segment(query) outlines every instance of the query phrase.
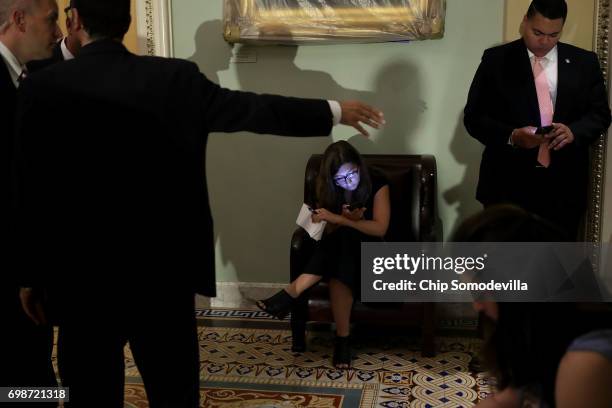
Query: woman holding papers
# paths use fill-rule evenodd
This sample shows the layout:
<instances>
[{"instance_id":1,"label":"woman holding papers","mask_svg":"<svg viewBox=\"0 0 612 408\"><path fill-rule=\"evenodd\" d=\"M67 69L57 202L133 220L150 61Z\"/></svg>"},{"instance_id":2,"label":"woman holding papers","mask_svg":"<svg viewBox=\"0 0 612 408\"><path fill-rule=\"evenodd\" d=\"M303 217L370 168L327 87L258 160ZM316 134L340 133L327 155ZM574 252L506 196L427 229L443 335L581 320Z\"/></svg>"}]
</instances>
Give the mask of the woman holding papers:
<instances>
[{"instance_id":1,"label":"woman holding papers","mask_svg":"<svg viewBox=\"0 0 612 408\"><path fill-rule=\"evenodd\" d=\"M316 243L316 248L303 273L285 288L270 298L256 302L258 307L277 318L283 318L289 313L293 300L307 289L323 279L329 282L332 311L336 325L336 337L333 361L335 368L350 368L351 356L349 342L351 309L354 298L359 298L360 284L360 242L381 240L387 232L390 216L390 203L388 182L380 172L373 168L368 168L355 148L347 142L339 141L329 146L325 151L316 183L316 203L313 203L312 219L313 223L326 222L325 230L321 240Z\"/></svg>"}]
</instances>

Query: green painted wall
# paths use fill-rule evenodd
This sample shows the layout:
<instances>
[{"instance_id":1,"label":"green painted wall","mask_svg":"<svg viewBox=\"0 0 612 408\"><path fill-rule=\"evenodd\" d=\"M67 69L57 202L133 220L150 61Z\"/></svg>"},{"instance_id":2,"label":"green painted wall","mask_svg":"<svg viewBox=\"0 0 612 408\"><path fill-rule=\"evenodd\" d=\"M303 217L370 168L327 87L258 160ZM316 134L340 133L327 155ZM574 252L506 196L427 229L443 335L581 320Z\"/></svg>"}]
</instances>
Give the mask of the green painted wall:
<instances>
[{"instance_id":1,"label":"green painted wall","mask_svg":"<svg viewBox=\"0 0 612 408\"><path fill-rule=\"evenodd\" d=\"M447 0L446 32L442 39L408 43L287 47L254 47L257 63L230 63L232 48L222 41L222 0L179 0L172 3L174 56L194 60L209 78L229 88L307 97L335 99L361 99L382 109L385 113L388 125L368 139L358 136L351 128L336 127L332 139L348 139L363 153L394 153L433 154L437 157L440 213L447 237L457 222L481 208L474 197L482 146L467 135L462 124L462 112L470 84L484 49L502 41L504 0ZM297 139L241 133L211 135L208 147L208 181L217 239L217 279L224 281L287 282L289 266L289 242L302 199L303 173L307 158L313 153L320 153L332 140L328 138Z\"/></svg>"}]
</instances>

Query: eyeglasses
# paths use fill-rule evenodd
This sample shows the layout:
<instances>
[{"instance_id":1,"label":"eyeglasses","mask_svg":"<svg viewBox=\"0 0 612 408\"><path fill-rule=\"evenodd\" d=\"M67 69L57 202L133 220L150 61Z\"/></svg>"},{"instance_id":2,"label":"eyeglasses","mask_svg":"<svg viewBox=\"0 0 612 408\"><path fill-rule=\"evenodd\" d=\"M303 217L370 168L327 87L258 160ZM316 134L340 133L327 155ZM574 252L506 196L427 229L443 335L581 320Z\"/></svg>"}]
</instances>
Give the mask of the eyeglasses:
<instances>
[{"instance_id":1,"label":"eyeglasses","mask_svg":"<svg viewBox=\"0 0 612 408\"><path fill-rule=\"evenodd\" d=\"M345 175L341 175L334 177L334 181L338 184L344 182L345 184L349 184L359 173L359 169L356 169L349 172Z\"/></svg>"}]
</instances>

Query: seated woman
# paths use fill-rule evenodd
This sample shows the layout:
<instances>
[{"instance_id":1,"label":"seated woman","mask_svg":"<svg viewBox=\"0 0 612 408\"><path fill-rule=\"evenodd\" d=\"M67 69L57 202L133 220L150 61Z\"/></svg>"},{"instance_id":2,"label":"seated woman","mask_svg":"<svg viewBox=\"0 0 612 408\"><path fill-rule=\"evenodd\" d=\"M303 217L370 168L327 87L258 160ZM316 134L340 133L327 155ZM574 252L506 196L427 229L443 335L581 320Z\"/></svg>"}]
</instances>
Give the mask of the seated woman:
<instances>
[{"instance_id":1,"label":"seated woman","mask_svg":"<svg viewBox=\"0 0 612 408\"><path fill-rule=\"evenodd\" d=\"M340 141L330 145L324 153L316 183L316 203L312 203L314 208L312 216L313 222L327 221L322 239L315 244L315 249L302 274L285 288L270 298L256 302L258 307L275 317L282 318L289 313L293 300L306 290L323 279L328 280L333 317L336 324L336 334L333 363L336 368L349 368L351 363L351 354L349 342L350 326L350 316L354 298L359 298L360 288L360 242L381 240L387 232L390 216L390 203L388 182L380 172L364 165L362 158L355 148L347 142Z\"/></svg>"}]
</instances>

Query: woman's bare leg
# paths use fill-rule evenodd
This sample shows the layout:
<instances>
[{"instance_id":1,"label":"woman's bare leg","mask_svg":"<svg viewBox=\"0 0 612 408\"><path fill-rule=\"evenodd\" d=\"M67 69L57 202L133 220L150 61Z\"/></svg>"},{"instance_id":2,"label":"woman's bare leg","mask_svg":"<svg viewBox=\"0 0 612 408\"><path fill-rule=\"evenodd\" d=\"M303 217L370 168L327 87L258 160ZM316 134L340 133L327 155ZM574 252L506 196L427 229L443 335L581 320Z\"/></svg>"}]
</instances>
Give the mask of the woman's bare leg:
<instances>
[{"instance_id":1,"label":"woman's bare leg","mask_svg":"<svg viewBox=\"0 0 612 408\"><path fill-rule=\"evenodd\" d=\"M350 333L350 316L353 303L353 297L352 290L343 283L335 279L331 279L329 283L330 295L333 316L336 324L336 332L337 336L344 337L348 336Z\"/></svg>"},{"instance_id":2,"label":"woman's bare leg","mask_svg":"<svg viewBox=\"0 0 612 408\"><path fill-rule=\"evenodd\" d=\"M348 286L337 280L331 279L329 283L331 304L334 320L336 324L336 336L345 338L349 336L350 332L350 318L353 302L353 296L352 291ZM340 369L346 369L350 368L350 359L346 362L344 362L341 356L338 362L338 356L334 356L335 366Z\"/></svg>"},{"instance_id":3,"label":"woman's bare leg","mask_svg":"<svg viewBox=\"0 0 612 408\"><path fill-rule=\"evenodd\" d=\"M317 283L321 280L321 276L311 274L303 273L296 279L288 285L285 289L293 298L297 298L303 292Z\"/></svg>"}]
</instances>

